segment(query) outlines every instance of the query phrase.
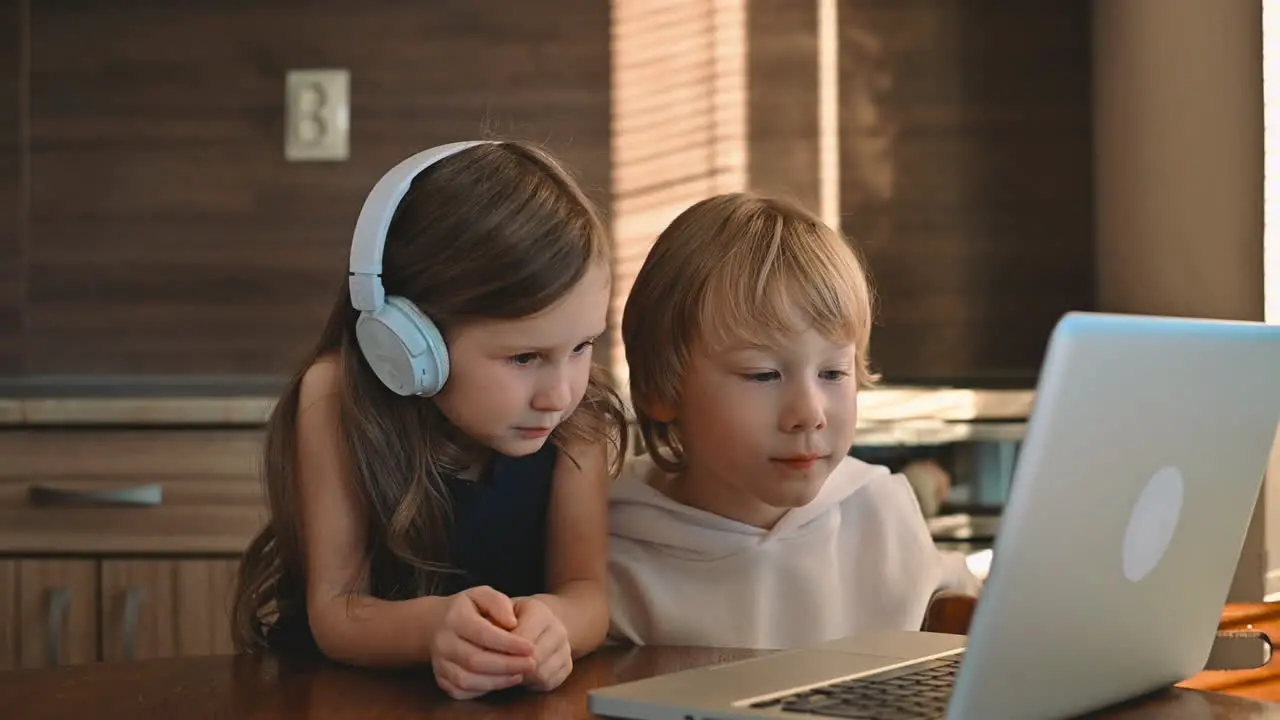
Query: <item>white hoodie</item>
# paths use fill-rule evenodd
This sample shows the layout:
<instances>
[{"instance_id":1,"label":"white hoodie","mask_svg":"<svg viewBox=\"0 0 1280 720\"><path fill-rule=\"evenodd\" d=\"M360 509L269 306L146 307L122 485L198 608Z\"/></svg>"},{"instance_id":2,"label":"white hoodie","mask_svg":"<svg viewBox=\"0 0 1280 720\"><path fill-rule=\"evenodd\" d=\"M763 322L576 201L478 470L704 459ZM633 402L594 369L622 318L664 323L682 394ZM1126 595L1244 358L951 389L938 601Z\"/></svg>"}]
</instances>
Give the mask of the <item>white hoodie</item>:
<instances>
[{"instance_id":1,"label":"white hoodie","mask_svg":"<svg viewBox=\"0 0 1280 720\"><path fill-rule=\"evenodd\" d=\"M610 553L611 637L637 644L710 646L782 649L811 645L868 630L918 630L933 594L944 589L976 595L980 587L961 554L940 552L933 544L917 500L906 478L849 456L839 464L811 504L789 511L768 531L674 502L649 484L663 473L648 456L633 457L611 489L611 544Z\"/></svg>"}]
</instances>

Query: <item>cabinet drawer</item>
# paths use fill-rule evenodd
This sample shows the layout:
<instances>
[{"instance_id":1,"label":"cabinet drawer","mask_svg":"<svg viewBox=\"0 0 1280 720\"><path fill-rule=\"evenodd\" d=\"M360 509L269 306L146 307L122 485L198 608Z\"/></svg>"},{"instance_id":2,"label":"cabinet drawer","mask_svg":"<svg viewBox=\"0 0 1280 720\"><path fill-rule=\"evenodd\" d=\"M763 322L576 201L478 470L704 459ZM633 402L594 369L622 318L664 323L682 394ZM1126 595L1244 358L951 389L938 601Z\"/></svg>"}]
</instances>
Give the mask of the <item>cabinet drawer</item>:
<instances>
[{"instance_id":1,"label":"cabinet drawer","mask_svg":"<svg viewBox=\"0 0 1280 720\"><path fill-rule=\"evenodd\" d=\"M259 477L261 430L238 430L62 430L25 429L0 432L0 553L122 553L145 552L240 553L266 519L265 504Z\"/></svg>"}]
</instances>

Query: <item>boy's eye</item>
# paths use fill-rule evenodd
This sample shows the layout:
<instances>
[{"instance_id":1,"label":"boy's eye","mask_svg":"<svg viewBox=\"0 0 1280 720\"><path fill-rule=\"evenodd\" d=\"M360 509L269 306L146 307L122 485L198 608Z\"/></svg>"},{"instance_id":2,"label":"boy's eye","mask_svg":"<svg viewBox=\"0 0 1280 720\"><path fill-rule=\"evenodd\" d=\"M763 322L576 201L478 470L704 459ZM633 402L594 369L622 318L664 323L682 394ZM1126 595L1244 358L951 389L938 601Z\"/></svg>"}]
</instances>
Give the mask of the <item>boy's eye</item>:
<instances>
[{"instance_id":1,"label":"boy's eye","mask_svg":"<svg viewBox=\"0 0 1280 720\"><path fill-rule=\"evenodd\" d=\"M777 371L765 371L764 372L750 373L744 374L743 377L748 380L754 382L766 382L777 379L780 375Z\"/></svg>"},{"instance_id":2,"label":"boy's eye","mask_svg":"<svg viewBox=\"0 0 1280 720\"><path fill-rule=\"evenodd\" d=\"M537 360L537 353L523 353L512 356L509 361L516 365L527 365L531 364Z\"/></svg>"},{"instance_id":3,"label":"boy's eye","mask_svg":"<svg viewBox=\"0 0 1280 720\"><path fill-rule=\"evenodd\" d=\"M594 345L594 341L585 341L577 346L573 350L574 354L581 354L592 347Z\"/></svg>"},{"instance_id":4,"label":"boy's eye","mask_svg":"<svg viewBox=\"0 0 1280 720\"><path fill-rule=\"evenodd\" d=\"M820 373L821 378L828 381L840 381L850 376L849 373L842 370L828 370Z\"/></svg>"}]
</instances>

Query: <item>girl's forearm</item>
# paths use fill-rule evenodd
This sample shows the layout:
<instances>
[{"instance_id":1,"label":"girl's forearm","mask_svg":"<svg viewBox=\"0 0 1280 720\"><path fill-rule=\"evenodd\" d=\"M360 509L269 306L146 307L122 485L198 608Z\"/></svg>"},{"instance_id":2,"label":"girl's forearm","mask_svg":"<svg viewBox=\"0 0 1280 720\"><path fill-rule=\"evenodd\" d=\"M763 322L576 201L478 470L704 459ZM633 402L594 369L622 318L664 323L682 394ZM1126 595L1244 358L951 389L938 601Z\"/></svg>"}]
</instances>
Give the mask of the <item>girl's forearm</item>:
<instances>
[{"instance_id":1,"label":"girl's forearm","mask_svg":"<svg viewBox=\"0 0 1280 720\"><path fill-rule=\"evenodd\" d=\"M327 657L337 662L366 667L406 667L430 662L431 642L440 626L450 602L450 597L424 597L401 601L387 601L364 595L346 595L336 597L309 609L311 629L318 645Z\"/></svg>"},{"instance_id":2,"label":"girl's forearm","mask_svg":"<svg viewBox=\"0 0 1280 720\"><path fill-rule=\"evenodd\" d=\"M609 610L607 590L603 582L591 580L576 580L565 583L551 593L534 596L547 605L566 628L573 657L577 659L597 649L605 639L609 624Z\"/></svg>"}]
</instances>

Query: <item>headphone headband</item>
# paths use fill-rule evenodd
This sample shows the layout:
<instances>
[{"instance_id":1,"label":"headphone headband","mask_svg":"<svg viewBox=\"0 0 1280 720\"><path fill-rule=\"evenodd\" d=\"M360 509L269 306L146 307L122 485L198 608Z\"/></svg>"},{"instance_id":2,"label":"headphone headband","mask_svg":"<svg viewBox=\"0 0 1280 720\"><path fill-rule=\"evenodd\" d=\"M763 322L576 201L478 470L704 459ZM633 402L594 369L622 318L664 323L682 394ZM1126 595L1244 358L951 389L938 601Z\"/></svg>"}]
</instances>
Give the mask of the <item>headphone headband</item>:
<instances>
[{"instance_id":1,"label":"headphone headband","mask_svg":"<svg viewBox=\"0 0 1280 720\"><path fill-rule=\"evenodd\" d=\"M349 282L352 305L359 310L370 312L378 310L386 300L381 278L383 253L390 222L415 177L434 163L472 147L495 142L480 140L456 142L433 147L410 156L389 170L375 185L364 202L355 227L349 262Z\"/></svg>"}]
</instances>

